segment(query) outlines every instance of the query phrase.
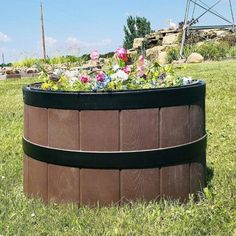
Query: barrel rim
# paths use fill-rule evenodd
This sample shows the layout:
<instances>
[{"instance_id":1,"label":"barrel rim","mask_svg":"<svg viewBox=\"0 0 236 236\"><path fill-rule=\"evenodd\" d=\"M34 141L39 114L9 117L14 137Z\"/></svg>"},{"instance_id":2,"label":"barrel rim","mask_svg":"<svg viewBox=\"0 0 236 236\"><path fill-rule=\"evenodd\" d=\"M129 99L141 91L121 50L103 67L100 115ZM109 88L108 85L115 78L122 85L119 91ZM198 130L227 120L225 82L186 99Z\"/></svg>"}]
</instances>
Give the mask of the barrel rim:
<instances>
[{"instance_id":1,"label":"barrel rim","mask_svg":"<svg viewBox=\"0 0 236 236\"><path fill-rule=\"evenodd\" d=\"M98 92L89 92L55 91L43 90L32 87L41 83L34 83L23 87L23 93L24 103L31 106L46 108L78 110L111 110L134 109L154 108L186 105L190 105L205 99L205 95L206 83L200 79L198 82L190 85L164 88L132 90Z\"/></svg>"}]
</instances>

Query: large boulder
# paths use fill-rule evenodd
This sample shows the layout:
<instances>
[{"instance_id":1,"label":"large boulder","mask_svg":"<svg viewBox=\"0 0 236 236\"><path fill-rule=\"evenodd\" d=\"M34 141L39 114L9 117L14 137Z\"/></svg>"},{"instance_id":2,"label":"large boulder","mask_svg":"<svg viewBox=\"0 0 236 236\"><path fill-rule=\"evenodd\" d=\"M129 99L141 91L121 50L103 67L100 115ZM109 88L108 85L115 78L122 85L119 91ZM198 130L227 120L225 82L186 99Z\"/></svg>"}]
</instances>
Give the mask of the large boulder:
<instances>
[{"instance_id":1,"label":"large boulder","mask_svg":"<svg viewBox=\"0 0 236 236\"><path fill-rule=\"evenodd\" d=\"M158 56L158 62L162 65L164 65L168 63L168 59L167 52L163 51L164 52L160 52Z\"/></svg>"},{"instance_id":2,"label":"large boulder","mask_svg":"<svg viewBox=\"0 0 236 236\"><path fill-rule=\"evenodd\" d=\"M159 52L159 46L157 46L146 50L146 56L148 60L154 60L158 58Z\"/></svg>"},{"instance_id":3,"label":"large boulder","mask_svg":"<svg viewBox=\"0 0 236 236\"><path fill-rule=\"evenodd\" d=\"M202 55L198 53L192 53L187 59L187 63L200 63L204 61L204 59Z\"/></svg>"},{"instance_id":4,"label":"large boulder","mask_svg":"<svg viewBox=\"0 0 236 236\"><path fill-rule=\"evenodd\" d=\"M166 35L163 39L162 45L169 45L176 44L178 42L179 34L180 33L176 33L174 34L170 34Z\"/></svg>"},{"instance_id":5,"label":"large boulder","mask_svg":"<svg viewBox=\"0 0 236 236\"><path fill-rule=\"evenodd\" d=\"M146 56L148 60L153 60L158 59L160 53L166 49L166 46L156 46L154 47L153 47L149 49L146 50Z\"/></svg>"},{"instance_id":6,"label":"large boulder","mask_svg":"<svg viewBox=\"0 0 236 236\"><path fill-rule=\"evenodd\" d=\"M27 75L28 74L38 73L39 72L37 68L28 68L26 71Z\"/></svg>"},{"instance_id":7,"label":"large boulder","mask_svg":"<svg viewBox=\"0 0 236 236\"><path fill-rule=\"evenodd\" d=\"M142 48L143 43L144 39L145 38L135 38L133 44L133 49L137 49Z\"/></svg>"}]
</instances>

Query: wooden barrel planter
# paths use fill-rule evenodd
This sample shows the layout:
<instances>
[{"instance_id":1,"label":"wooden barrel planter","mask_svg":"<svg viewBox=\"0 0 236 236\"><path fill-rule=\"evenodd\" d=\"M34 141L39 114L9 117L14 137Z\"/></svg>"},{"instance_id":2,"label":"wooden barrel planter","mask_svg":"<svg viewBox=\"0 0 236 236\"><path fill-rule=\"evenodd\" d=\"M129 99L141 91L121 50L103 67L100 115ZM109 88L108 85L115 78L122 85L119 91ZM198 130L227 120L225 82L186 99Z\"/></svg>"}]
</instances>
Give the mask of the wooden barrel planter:
<instances>
[{"instance_id":1,"label":"wooden barrel planter","mask_svg":"<svg viewBox=\"0 0 236 236\"><path fill-rule=\"evenodd\" d=\"M24 160L24 191L27 196L39 197L46 202L52 201L59 203L73 202L79 205L108 205L112 203L141 200L177 199L183 202L192 194L199 192L205 185L206 150L205 113L205 82L199 81L198 83L188 86L148 90L144 90L113 92L71 92L43 91L35 88L37 84L27 86L23 88L24 98L24 130L23 147L25 155Z\"/></svg>"}]
</instances>

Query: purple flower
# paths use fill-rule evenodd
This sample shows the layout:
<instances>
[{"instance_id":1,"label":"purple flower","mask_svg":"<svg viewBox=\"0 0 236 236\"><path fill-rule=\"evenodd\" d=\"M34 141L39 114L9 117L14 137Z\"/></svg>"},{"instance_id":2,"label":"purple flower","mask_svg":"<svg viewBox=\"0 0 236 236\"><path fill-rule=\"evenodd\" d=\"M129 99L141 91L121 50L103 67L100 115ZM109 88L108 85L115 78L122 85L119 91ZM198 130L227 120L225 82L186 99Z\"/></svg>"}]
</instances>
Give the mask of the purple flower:
<instances>
[{"instance_id":1,"label":"purple flower","mask_svg":"<svg viewBox=\"0 0 236 236\"><path fill-rule=\"evenodd\" d=\"M103 82L105 78L105 74L103 72L99 72L96 76L96 80L99 82Z\"/></svg>"}]
</instances>

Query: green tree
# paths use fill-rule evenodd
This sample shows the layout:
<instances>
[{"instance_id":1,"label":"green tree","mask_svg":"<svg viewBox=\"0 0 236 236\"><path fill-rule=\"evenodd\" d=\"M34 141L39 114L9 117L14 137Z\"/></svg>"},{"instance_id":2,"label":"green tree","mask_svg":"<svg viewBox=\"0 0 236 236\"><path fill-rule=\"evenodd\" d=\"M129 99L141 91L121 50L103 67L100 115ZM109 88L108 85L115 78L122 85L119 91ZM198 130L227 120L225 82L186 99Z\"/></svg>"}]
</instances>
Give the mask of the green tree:
<instances>
[{"instance_id":1,"label":"green tree","mask_svg":"<svg viewBox=\"0 0 236 236\"><path fill-rule=\"evenodd\" d=\"M151 25L149 21L144 17L138 17L129 16L127 19L127 25L124 26L124 30L125 36L123 44L124 48L130 49L131 47L132 49L134 39L137 38L143 37L148 34L152 32Z\"/></svg>"}]
</instances>

